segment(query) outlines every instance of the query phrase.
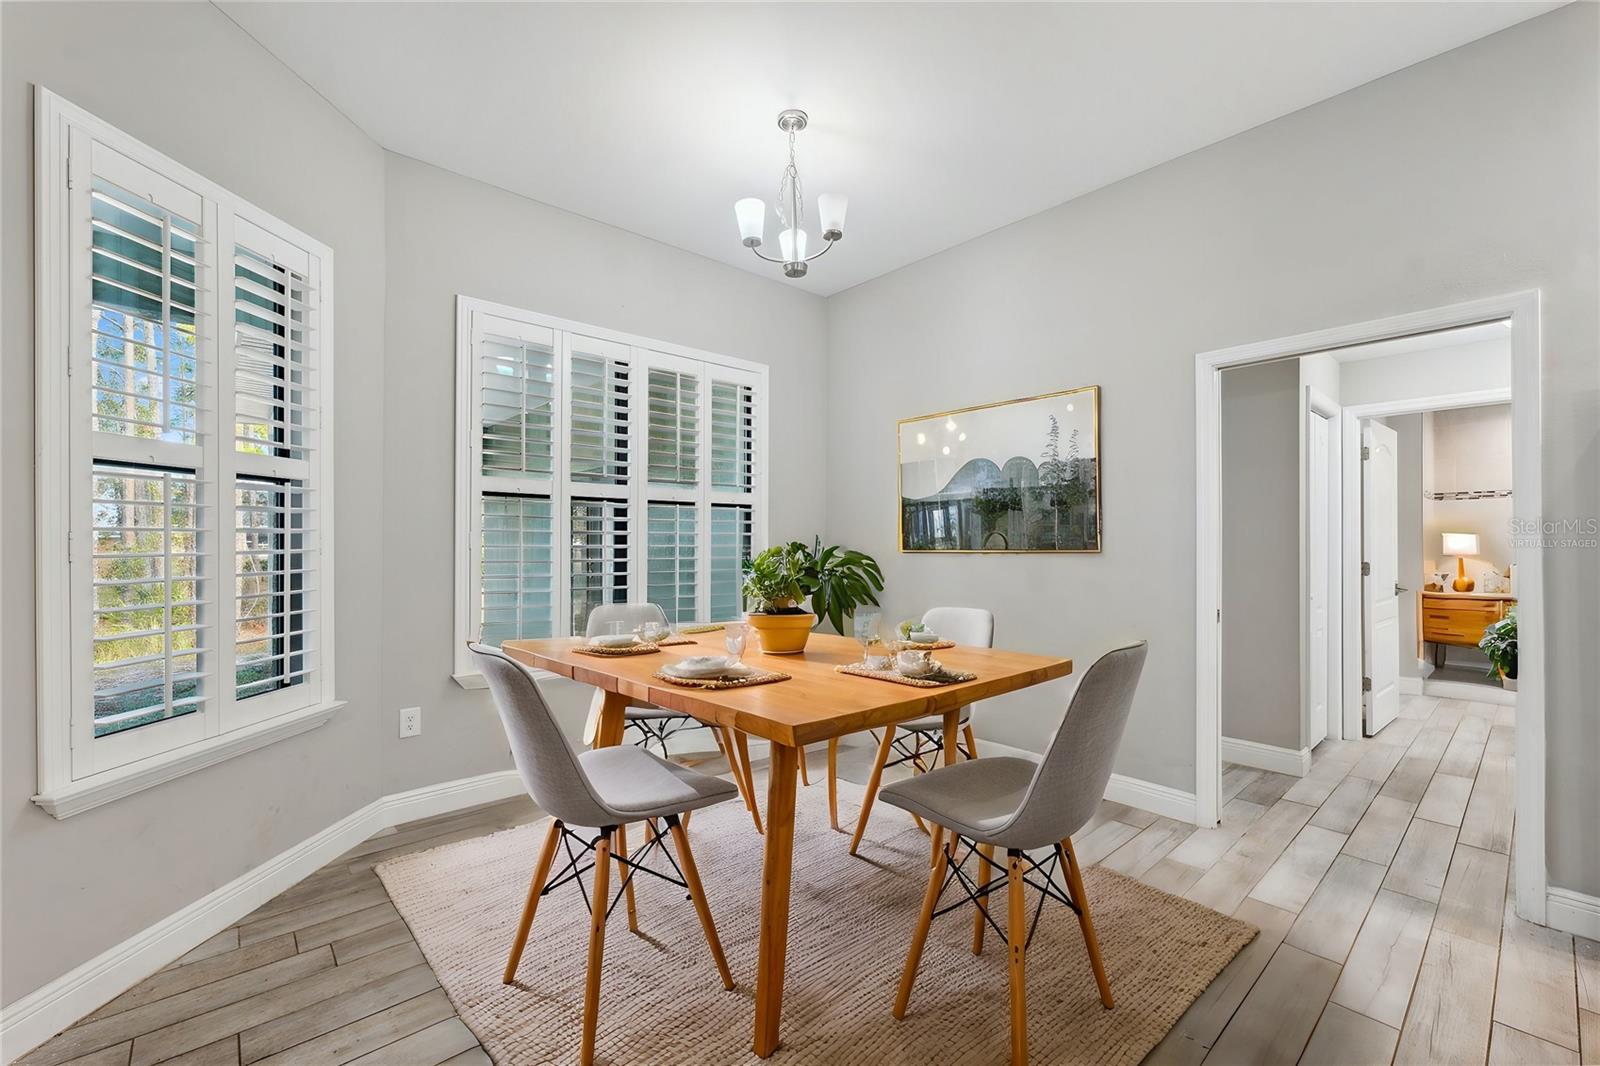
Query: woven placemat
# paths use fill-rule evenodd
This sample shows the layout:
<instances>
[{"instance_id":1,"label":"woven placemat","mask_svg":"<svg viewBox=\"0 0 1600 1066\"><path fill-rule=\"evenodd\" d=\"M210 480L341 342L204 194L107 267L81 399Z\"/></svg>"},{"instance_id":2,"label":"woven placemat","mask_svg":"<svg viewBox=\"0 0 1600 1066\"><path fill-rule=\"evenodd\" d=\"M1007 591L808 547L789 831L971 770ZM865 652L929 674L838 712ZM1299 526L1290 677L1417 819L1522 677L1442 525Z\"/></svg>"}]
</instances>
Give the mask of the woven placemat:
<instances>
[{"instance_id":1,"label":"woven placemat","mask_svg":"<svg viewBox=\"0 0 1600 1066\"><path fill-rule=\"evenodd\" d=\"M729 678L682 678L658 671L652 676L669 683L681 686L713 690L745 687L782 681L791 679L792 675L774 671L758 671L748 676Z\"/></svg>"},{"instance_id":2,"label":"woven placemat","mask_svg":"<svg viewBox=\"0 0 1600 1066\"><path fill-rule=\"evenodd\" d=\"M854 663L836 666L835 671L918 687L936 687L975 680L978 676L971 673L943 670L931 675L916 678L904 676L892 670L878 670Z\"/></svg>"},{"instance_id":3,"label":"woven placemat","mask_svg":"<svg viewBox=\"0 0 1600 1066\"><path fill-rule=\"evenodd\" d=\"M725 623L713 623L704 625L686 626L680 627L679 632L682 634L696 634L714 632L724 629Z\"/></svg>"},{"instance_id":4,"label":"woven placemat","mask_svg":"<svg viewBox=\"0 0 1600 1066\"><path fill-rule=\"evenodd\" d=\"M929 643L922 643L900 640L892 642L893 651L906 650L936 650L953 648L957 646L955 642L947 640L941 640Z\"/></svg>"},{"instance_id":5,"label":"woven placemat","mask_svg":"<svg viewBox=\"0 0 1600 1066\"><path fill-rule=\"evenodd\" d=\"M617 648L610 648L592 645L578 645L572 649L575 653L606 657L635 655L653 653L659 651L659 645L654 643L643 643Z\"/></svg>"},{"instance_id":6,"label":"woven placemat","mask_svg":"<svg viewBox=\"0 0 1600 1066\"><path fill-rule=\"evenodd\" d=\"M691 638L686 636L676 636L654 642L659 647L664 647L696 644L697 642Z\"/></svg>"}]
</instances>

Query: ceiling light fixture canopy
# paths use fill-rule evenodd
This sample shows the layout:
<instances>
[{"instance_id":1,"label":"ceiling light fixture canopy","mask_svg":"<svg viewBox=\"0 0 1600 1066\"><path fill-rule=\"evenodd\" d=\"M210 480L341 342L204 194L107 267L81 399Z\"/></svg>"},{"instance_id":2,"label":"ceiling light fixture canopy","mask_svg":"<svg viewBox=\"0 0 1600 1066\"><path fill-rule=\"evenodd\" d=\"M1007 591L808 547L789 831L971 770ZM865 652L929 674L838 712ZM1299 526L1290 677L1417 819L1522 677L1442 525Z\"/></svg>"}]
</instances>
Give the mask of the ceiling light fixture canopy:
<instances>
[{"instance_id":1,"label":"ceiling light fixture canopy","mask_svg":"<svg viewBox=\"0 0 1600 1066\"><path fill-rule=\"evenodd\" d=\"M738 200L734 206L742 243L763 260L781 264L787 277L800 278L806 275L809 262L823 255L842 237L848 201L845 195L825 193L816 198L824 244L821 250L807 256L807 233L803 227L805 207L801 182L796 161L796 134L807 127L808 115L799 109L787 109L778 114L778 127L788 135L788 161L781 178L775 207L781 227L779 238L780 257L769 256L759 250L763 243L767 205L759 198L751 197Z\"/></svg>"}]
</instances>

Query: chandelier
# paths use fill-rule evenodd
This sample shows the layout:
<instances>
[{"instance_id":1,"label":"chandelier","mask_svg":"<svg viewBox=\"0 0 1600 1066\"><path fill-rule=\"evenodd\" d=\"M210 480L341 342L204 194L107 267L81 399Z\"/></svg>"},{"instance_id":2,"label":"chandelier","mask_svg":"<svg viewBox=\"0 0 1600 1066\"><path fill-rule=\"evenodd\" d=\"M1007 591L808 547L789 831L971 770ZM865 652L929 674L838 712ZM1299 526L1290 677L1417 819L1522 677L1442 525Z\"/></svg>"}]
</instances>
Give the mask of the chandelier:
<instances>
[{"instance_id":1,"label":"chandelier","mask_svg":"<svg viewBox=\"0 0 1600 1066\"><path fill-rule=\"evenodd\" d=\"M825 193L816 198L824 247L808 257L804 198L795 156L796 134L807 127L808 115L799 109L788 109L778 113L778 127L788 135L788 161L780 181L775 208L781 227L779 234L780 257L769 256L760 251L763 241L766 217L766 203L758 197L739 199L734 206L742 243L765 261L781 264L786 277L799 278L806 276L809 262L820 257L841 238L848 201L845 195Z\"/></svg>"}]
</instances>

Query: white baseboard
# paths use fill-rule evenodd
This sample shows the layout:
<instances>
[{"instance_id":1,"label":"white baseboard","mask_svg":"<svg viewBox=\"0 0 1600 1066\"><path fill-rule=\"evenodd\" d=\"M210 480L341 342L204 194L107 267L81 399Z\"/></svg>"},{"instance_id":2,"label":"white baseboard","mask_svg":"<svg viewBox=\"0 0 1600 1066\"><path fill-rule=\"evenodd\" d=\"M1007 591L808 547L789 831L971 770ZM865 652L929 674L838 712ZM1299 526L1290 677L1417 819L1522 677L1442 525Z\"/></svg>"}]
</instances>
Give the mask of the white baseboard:
<instances>
[{"instance_id":1,"label":"white baseboard","mask_svg":"<svg viewBox=\"0 0 1600 1066\"><path fill-rule=\"evenodd\" d=\"M1297 750L1234 738L1222 737L1220 741L1220 753L1223 761L1303 778L1309 772L1311 761L1311 751L1308 747Z\"/></svg>"},{"instance_id":2,"label":"white baseboard","mask_svg":"<svg viewBox=\"0 0 1600 1066\"><path fill-rule=\"evenodd\" d=\"M383 796L112 948L0 1010L0 1062L9 1063L242 918L333 859L378 832L401 823L512 797L524 791L515 771L502 771Z\"/></svg>"},{"instance_id":3,"label":"white baseboard","mask_svg":"<svg viewBox=\"0 0 1600 1066\"><path fill-rule=\"evenodd\" d=\"M1421 695L1423 691L1423 677L1398 677L1397 688L1398 692L1403 695Z\"/></svg>"},{"instance_id":4,"label":"white baseboard","mask_svg":"<svg viewBox=\"0 0 1600 1066\"><path fill-rule=\"evenodd\" d=\"M1546 894L1546 921L1551 928L1583 936L1592 940L1600 940L1600 898L1557 887L1549 887Z\"/></svg>"},{"instance_id":5,"label":"white baseboard","mask_svg":"<svg viewBox=\"0 0 1600 1066\"><path fill-rule=\"evenodd\" d=\"M1144 780L1113 773L1104 794L1105 799L1137 808L1182 822L1196 825L1197 803L1195 794Z\"/></svg>"},{"instance_id":6,"label":"white baseboard","mask_svg":"<svg viewBox=\"0 0 1600 1066\"><path fill-rule=\"evenodd\" d=\"M1460 681L1436 680L1430 678L1423 682L1421 693L1428 696L1473 701L1504 706L1516 706L1516 692L1496 685L1486 685Z\"/></svg>"}]
</instances>

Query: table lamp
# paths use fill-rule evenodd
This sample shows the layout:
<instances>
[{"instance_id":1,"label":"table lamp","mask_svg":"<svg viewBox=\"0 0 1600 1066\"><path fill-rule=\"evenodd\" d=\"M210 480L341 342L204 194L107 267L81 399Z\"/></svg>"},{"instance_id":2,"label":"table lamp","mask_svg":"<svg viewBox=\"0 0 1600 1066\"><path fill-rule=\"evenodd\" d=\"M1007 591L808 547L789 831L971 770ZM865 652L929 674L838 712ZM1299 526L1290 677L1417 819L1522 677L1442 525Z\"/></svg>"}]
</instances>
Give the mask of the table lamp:
<instances>
[{"instance_id":1,"label":"table lamp","mask_svg":"<svg viewBox=\"0 0 1600 1066\"><path fill-rule=\"evenodd\" d=\"M1458 558L1458 573L1451 587L1458 592L1471 592L1475 586L1475 581L1466 575L1464 563L1466 557L1476 557L1479 551L1479 540L1477 534L1467 533L1444 532L1443 536L1443 555L1454 556Z\"/></svg>"}]
</instances>

